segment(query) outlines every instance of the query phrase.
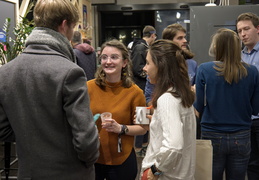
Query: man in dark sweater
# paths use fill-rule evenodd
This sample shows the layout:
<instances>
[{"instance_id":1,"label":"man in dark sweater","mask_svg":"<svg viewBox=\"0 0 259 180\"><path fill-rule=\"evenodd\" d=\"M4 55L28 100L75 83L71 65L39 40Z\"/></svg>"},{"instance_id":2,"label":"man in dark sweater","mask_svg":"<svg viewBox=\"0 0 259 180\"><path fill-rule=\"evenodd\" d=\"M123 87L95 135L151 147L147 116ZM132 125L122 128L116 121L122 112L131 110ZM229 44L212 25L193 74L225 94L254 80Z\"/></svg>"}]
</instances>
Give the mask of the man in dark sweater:
<instances>
[{"instance_id":1,"label":"man in dark sweater","mask_svg":"<svg viewBox=\"0 0 259 180\"><path fill-rule=\"evenodd\" d=\"M73 48L73 50L76 56L78 66L80 66L84 71L88 80L94 79L94 75L96 71L97 67L96 54L93 47L90 45L86 43L82 43L82 37L80 32L78 31L74 31L73 37L71 41Z\"/></svg>"},{"instance_id":2,"label":"man in dark sweater","mask_svg":"<svg viewBox=\"0 0 259 180\"><path fill-rule=\"evenodd\" d=\"M147 53L148 45L155 41L156 37L156 31L154 27L152 26L145 26L145 27L143 30L143 38L134 42L132 48L132 52L131 57L133 65L133 70L134 80L137 85L144 91L145 90L146 78L146 74L143 70L144 65L145 67L146 61L146 57Z\"/></svg>"}]
</instances>

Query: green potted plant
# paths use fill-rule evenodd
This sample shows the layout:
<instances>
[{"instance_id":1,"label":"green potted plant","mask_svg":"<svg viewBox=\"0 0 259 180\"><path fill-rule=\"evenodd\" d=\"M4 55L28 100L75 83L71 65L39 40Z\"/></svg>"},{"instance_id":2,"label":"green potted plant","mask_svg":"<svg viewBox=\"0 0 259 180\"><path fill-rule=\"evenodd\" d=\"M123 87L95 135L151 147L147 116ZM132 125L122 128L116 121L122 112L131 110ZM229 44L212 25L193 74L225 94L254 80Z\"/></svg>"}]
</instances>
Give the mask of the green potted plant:
<instances>
[{"instance_id":1,"label":"green potted plant","mask_svg":"<svg viewBox=\"0 0 259 180\"><path fill-rule=\"evenodd\" d=\"M10 18L6 18L6 20L4 24L3 29L5 32L5 42L0 43L0 65L2 65L10 61L20 54L23 51L26 39L33 29L34 28L34 24L33 20L29 20L26 18L27 14L31 11L34 5L34 3L30 3L24 16L25 17L20 16L20 20L18 24L14 27L13 32L15 37L13 40L10 36L10 24L11 20Z\"/></svg>"}]
</instances>

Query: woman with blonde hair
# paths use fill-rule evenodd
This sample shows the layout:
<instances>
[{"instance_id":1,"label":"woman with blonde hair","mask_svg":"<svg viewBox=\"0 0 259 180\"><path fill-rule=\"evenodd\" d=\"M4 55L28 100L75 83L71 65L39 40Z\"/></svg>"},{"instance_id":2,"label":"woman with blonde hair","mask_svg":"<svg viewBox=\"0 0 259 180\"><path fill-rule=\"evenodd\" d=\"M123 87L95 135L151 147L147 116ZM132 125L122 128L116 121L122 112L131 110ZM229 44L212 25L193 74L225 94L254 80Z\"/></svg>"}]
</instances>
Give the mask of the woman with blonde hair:
<instances>
[{"instance_id":1,"label":"woman with blonde hair","mask_svg":"<svg viewBox=\"0 0 259 180\"><path fill-rule=\"evenodd\" d=\"M202 114L201 119L201 135L202 139L208 139L212 141L213 149L213 180L219 180L223 179L223 173L225 170L226 180L244 180L250 154L250 138L251 118L252 114L258 114L259 110L259 76L256 67L247 64L241 61L241 43L237 34L230 29L222 28L217 31L212 38L212 42L210 47L209 54L215 57L215 61L204 63L199 66L196 78L196 100L194 105L199 114Z\"/></svg>"}]
</instances>

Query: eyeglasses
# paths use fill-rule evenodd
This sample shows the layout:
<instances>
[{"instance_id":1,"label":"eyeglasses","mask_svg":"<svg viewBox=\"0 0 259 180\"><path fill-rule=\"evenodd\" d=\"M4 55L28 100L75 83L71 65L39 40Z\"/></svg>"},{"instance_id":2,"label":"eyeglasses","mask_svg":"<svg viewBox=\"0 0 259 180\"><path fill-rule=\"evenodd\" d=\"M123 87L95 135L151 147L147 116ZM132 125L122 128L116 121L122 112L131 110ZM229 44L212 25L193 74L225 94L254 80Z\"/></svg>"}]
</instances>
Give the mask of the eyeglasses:
<instances>
[{"instance_id":1,"label":"eyeglasses","mask_svg":"<svg viewBox=\"0 0 259 180\"><path fill-rule=\"evenodd\" d=\"M100 60L102 61L106 61L110 58L111 61L115 61L119 59L121 59L121 57L120 56L116 54L111 54L113 55L109 56L105 54L104 54L100 56Z\"/></svg>"}]
</instances>

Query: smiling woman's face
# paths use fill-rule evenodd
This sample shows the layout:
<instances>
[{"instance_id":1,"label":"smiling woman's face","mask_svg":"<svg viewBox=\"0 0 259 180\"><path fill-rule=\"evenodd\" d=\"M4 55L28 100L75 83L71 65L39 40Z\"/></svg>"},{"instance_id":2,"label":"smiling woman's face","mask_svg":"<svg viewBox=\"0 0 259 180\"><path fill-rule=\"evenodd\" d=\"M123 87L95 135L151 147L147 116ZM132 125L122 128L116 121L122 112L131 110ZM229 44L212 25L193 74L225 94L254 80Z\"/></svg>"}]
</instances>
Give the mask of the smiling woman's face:
<instances>
[{"instance_id":1,"label":"smiling woman's face","mask_svg":"<svg viewBox=\"0 0 259 180\"><path fill-rule=\"evenodd\" d=\"M100 56L102 69L103 69L106 75L118 75L120 78L121 74L122 68L126 66L127 65L127 61L123 60L122 54L120 50L114 47L113 47L108 46L104 48Z\"/></svg>"},{"instance_id":2,"label":"smiling woman's face","mask_svg":"<svg viewBox=\"0 0 259 180\"><path fill-rule=\"evenodd\" d=\"M143 69L146 73L147 71L147 74L151 84L156 84L156 78L158 70L156 65L154 64L151 56L149 51L148 51L146 59L146 64Z\"/></svg>"}]
</instances>

